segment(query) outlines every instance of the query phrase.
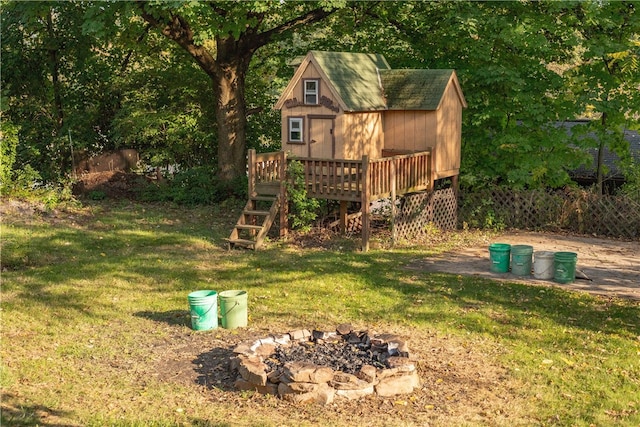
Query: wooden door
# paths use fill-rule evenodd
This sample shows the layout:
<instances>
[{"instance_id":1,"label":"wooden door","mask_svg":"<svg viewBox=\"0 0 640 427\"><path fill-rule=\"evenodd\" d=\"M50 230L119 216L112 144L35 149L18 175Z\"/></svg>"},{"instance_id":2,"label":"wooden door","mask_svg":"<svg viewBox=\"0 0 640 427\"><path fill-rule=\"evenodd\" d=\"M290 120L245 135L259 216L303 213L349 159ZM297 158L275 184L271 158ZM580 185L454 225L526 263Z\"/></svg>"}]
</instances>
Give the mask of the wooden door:
<instances>
[{"instance_id":1,"label":"wooden door","mask_svg":"<svg viewBox=\"0 0 640 427\"><path fill-rule=\"evenodd\" d=\"M309 142L309 157L316 158L334 158L335 154L334 123L334 116L309 116L309 133L310 137Z\"/></svg>"}]
</instances>

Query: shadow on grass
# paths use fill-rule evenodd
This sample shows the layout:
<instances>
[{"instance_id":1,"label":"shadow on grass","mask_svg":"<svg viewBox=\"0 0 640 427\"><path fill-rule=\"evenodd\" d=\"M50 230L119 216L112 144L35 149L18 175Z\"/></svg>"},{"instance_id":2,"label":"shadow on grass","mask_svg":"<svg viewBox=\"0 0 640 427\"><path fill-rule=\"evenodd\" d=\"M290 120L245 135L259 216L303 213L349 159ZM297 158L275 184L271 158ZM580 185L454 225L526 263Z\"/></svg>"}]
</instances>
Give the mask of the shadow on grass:
<instances>
[{"instance_id":1,"label":"shadow on grass","mask_svg":"<svg viewBox=\"0 0 640 427\"><path fill-rule=\"evenodd\" d=\"M557 288L506 282L497 282L487 279L470 278L444 273L423 273L422 277L429 278L431 283L440 281L450 285L442 286L428 286L430 296L437 295L460 308L463 313L473 312L488 306L499 307L510 315L508 325L525 328L529 327L530 319L543 318L551 320L556 324L595 332L625 336L633 338L640 334L640 304L636 301L592 296L582 292L569 291ZM486 332L480 323L468 321L467 327L482 332ZM496 323L504 323L504 319Z\"/></svg>"},{"instance_id":2,"label":"shadow on grass","mask_svg":"<svg viewBox=\"0 0 640 427\"><path fill-rule=\"evenodd\" d=\"M157 322L161 323L165 323L172 326L186 326L191 327L191 320L189 311L183 310L171 310L162 312L146 311L141 311L134 313L135 316L148 319Z\"/></svg>"},{"instance_id":3,"label":"shadow on grass","mask_svg":"<svg viewBox=\"0 0 640 427\"><path fill-rule=\"evenodd\" d=\"M230 427L234 424L226 423L220 423L216 422L216 423L206 420L200 419L195 419L195 418L190 420L190 425L194 427Z\"/></svg>"},{"instance_id":4,"label":"shadow on grass","mask_svg":"<svg viewBox=\"0 0 640 427\"><path fill-rule=\"evenodd\" d=\"M231 359L234 355L232 349L218 347L202 353L197 356L192 362L195 367L194 369L198 374L196 381L197 384L204 386L208 389L219 389L225 391L235 391L234 383L237 376L237 372L231 370Z\"/></svg>"},{"instance_id":5,"label":"shadow on grass","mask_svg":"<svg viewBox=\"0 0 640 427\"><path fill-rule=\"evenodd\" d=\"M333 251L313 251L296 254L273 250L266 256L247 257L248 266L238 269L229 265L223 274L245 284L251 293L271 289L284 289L282 283L286 283L286 299L294 298L302 302L324 301L328 298L339 298L344 307L359 312L359 318L406 319L409 313L415 322L449 321L455 323L467 317L470 328L474 328L471 314L481 307L490 314L491 310L509 314L513 326L526 326L529 317L541 317L560 325L602 333L615 334L633 338L640 335L640 305L637 301L614 298L596 297L585 293L532 285L496 281L453 274L415 271L404 268L413 256L425 256L407 251L386 251L363 253L337 253ZM363 290L387 298L390 302L385 304L368 302ZM337 283L337 277L349 277L349 286ZM486 332L481 324L477 325L478 332ZM282 312L275 311L269 315L282 316ZM417 307L414 301L423 301L422 307ZM318 282L325 287L314 287ZM336 283L335 289L331 289L331 283ZM260 278L256 277L255 271L260 272ZM495 322L499 324L505 319L500 319Z\"/></svg>"},{"instance_id":6,"label":"shadow on grass","mask_svg":"<svg viewBox=\"0 0 640 427\"><path fill-rule=\"evenodd\" d=\"M113 293L130 293L137 282L136 292L169 294L189 290L203 283L214 283L218 291L241 288L250 292L250 310L263 317L291 321L322 316L317 304L329 300L340 300L340 315L346 318L401 320L411 314L414 322L457 321L459 317L479 307L498 309L513 314L515 326L527 323L524 315L542 316L562 325L615 334L640 336L639 305L629 302L592 297L573 292L530 286L447 274L404 269L414 258L424 258L425 250L349 251L323 250L298 251L277 247L258 252L244 251L224 252L210 242L211 230L219 234L235 214L212 227L209 222L212 218L187 209L167 210L136 205L133 212L110 211L81 228L67 227L52 228L45 224L30 229L28 244L22 244L21 233L16 233L5 251L16 270L7 273L3 285L6 296L3 305L17 308L44 306L51 310L74 310L86 316L102 316L113 306L96 284L109 283ZM189 326L190 320L186 311L153 312L140 305L137 316L172 325ZM416 307L416 300L425 300L425 307Z\"/></svg>"},{"instance_id":7,"label":"shadow on grass","mask_svg":"<svg viewBox=\"0 0 640 427\"><path fill-rule=\"evenodd\" d=\"M0 418L0 424L3 426L26 427L38 426L49 427L69 427L77 425L74 424L61 423L57 418L64 417L68 417L72 414L67 411L57 410L41 405L28 405L18 400L18 397L9 393L3 393Z\"/></svg>"}]
</instances>

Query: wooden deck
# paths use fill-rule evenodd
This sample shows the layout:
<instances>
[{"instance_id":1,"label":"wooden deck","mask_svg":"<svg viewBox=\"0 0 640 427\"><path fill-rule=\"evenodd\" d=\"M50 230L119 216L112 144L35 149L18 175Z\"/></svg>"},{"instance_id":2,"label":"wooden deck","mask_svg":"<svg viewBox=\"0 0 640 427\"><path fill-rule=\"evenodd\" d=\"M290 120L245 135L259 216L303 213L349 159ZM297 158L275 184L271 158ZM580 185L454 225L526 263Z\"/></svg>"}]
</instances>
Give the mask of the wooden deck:
<instances>
[{"instance_id":1,"label":"wooden deck","mask_svg":"<svg viewBox=\"0 0 640 427\"><path fill-rule=\"evenodd\" d=\"M282 166L293 160L300 162L303 166L307 196L313 198L361 202L365 198L370 200L388 197L394 194L398 195L430 189L432 185L432 156L430 151L394 156L371 160L366 155L360 160L350 160L305 158L287 159L286 154L282 152L257 154L253 152L249 152L249 175L250 187L266 189L271 186L275 189L279 186Z\"/></svg>"},{"instance_id":2,"label":"wooden deck","mask_svg":"<svg viewBox=\"0 0 640 427\"><path fill-rule=\"evenodd\" d=\"M346 222L346 202L362 202L362 226L363 250L368 250L370 213L369 208L370 202L377 199L389 197L393 198L408 193L427 190L433 187L433 171L434 157L431 151L397 155L371 160L366 156L359 160L305 158L288 159L285 152L259 153L249 150L248 161L249 196L264 195L279 195L282 201L280 219L281 236L286 234L287 223L285 178L288 163L295 160L303 165L307 197L341 201L341 216Z\"/></svg>"}]
</instances>

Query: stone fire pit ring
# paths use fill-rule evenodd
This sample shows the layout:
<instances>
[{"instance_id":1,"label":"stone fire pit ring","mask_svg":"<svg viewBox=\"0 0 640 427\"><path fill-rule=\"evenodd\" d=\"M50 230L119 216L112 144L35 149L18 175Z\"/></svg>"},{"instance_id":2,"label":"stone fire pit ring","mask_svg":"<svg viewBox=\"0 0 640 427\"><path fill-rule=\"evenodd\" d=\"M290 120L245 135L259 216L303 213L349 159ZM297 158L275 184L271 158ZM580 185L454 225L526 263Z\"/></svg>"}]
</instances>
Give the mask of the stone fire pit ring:
<instances>
[{"instance_id":1,"label":"stone fire pit ring","mask_svg":"<svg viewBox=\"0 0 640 427\"><path fill-rule=\"evenodd\" d=\"M327 332L303 329L241 343L234 348L230 367L239 374L233 386L238 390L253 390L263 394L277 395L284 400L296 403L314 403L329 404L336 398L357 399L374 394L385 397L411 393L420 383L415 364L411 358L406 342L394 334L371 334L367 331L356 331L348 324L340 324L335 331Z\"/></svg>"}]
</instances>

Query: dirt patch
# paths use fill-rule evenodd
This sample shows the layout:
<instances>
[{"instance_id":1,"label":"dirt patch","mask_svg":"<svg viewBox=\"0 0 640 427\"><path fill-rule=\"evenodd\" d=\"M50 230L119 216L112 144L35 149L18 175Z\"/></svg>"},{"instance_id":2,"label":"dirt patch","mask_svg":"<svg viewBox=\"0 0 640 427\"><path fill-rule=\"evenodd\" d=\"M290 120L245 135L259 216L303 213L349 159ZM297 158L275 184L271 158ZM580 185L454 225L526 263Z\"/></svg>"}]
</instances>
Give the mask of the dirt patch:
<instances>
[{"instance_id":1,"label":"dirt patch","mask_svg":"<svg viewBox=\"0 0 640 427\"><path fill-rule=\"evenodd\" d=\"M453 251L415 261L408 268L413 269L483 277L496 280L550 286L602 295L636 299L640 300L640 242L582 236L519 231L514 231L465 247L458 248ZM490 243L524 244L533 246L534 251L548 251L557 252L561 251L574 252L578 254L576 269L588 279L580 278L569 284L559 284L549 280L539 280L532 277L526 279L509 273L491 273L488 247Z\"/></svg>"},{"instance_id":2,"label":"dirt patch","mask_svg":"<svg viewBox=\"0 0 640 427\"><path fill-rule=\"evenodd\" d=\"M385 331L392 331L407 340L422 384L410 394L387 398L372 396L357 400L338 399L331 405L299 406L268 395L252 394L235 390L233 384L238 374L231 371L230 363L233 348L241 342L284 331L275 329L265 330L250 328L234 331L221 329L211 334L190 334L174 336L170 345L167 341L154 349L162 353L150 374L167 383L196 384L202 387L200 391L211 401L231 402L250 411L260 412L265 419L280 419L285 412L288 421L282 425L293 425L310 422L315 425L319 419L334 425L465 425L469 423L483 425L524 425L528 423L525 414L527 404L518 400L516 386L506 370L495 362L496 355L503 349L478 341L464 341L456 337L391 325L384 325Z\"/></svg>"},{"instance_id":3,"label":"dirt patch","mask_svg":"<svg viewBox=\"0 0 640 427\"><path fill-rule=\"evenodd\" d=\"M78 177L78 181L74 184L73 193L77 195L97 199L107 198L116 199L134 199L148 181L146 177L141 175L119 171L106 171L104 172L85 173Z\"/></svg>"}]
</instances>

